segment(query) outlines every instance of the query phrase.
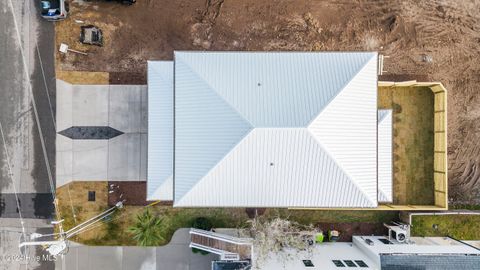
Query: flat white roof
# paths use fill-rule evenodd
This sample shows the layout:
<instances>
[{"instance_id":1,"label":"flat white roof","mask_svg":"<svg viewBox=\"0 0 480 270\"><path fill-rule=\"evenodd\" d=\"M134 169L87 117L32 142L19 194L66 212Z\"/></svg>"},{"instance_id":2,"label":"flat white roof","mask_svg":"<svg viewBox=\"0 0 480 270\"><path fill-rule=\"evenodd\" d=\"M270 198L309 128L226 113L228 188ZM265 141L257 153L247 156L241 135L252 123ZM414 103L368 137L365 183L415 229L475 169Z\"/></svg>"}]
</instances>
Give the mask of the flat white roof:
<instances>
[{"instance_id":1,"label":"flat white roof","mask_svg":"<svg viewBox=\"0 0 480 270\"><path fill-rule=\"evenodd\" d=\"M352 242L379 265L380 263L380 256L383 254L409 255L413 254L430 255L436 255L473 254L480 255L480 250L469 246L448 237L411 237L412 244L403 243L387 244L382 243L379 239L387 239L383 236L353 236ZM374 245L369 245L364 241L368 239L372 241Z\"/></svg>"},{"instance_id":2,"label":"flat white roof","mask_svg":"<svg viewBox=\"0 0 480 270\"><path fill-rule=\"evenodd\" d=\"M285 259L286 255L289 251L285 251L286 254L272 254L267 261L260 265L262 270L275 270L284 269L293 270L316 269L328 270L351 269L343 261L348 260L352 261L358 266L354 269L380 269L379 264L370 258L351 242L349 243L337 242L339 243L328 243L316 244L313 248L313 252L309 253L304 251L297 252L293 251L290 253L291 257L290 259ZM315 267L306 267L303 262L303 260L310 260ZM339 268L334 264L334 260L341 261L344 267ZM368 266L360 268L358 264L354 261L362 261Z\"/></svg>"},{"instance_id":3,"label":"flat white roof","mask_svg":"<svg viewBox=\"0 0 480 270\"><path fill-rule=\"evenodd\" d=\"M295 251L287 249L279 254L269 254L267 261L258 261L253 253L252 262L258 262L261 270L270 270L287 269L291 270L312 269L350 269L345 261L351 261L356 265L356 269L381 269L381 255L389 254L402 255L423 255L440 256L463 255L467 254L472 255L480 255L480 251L474 248L452 239L443 237L412 237L413 244L385 244L378 239L387 239L383 236L353 236L353 242L321 243L314 246L311 253L304 251ZM303 260L310 260L314 266L312 267L305 267ZM339 268L334 264L333 260L340 261L344 266ZM373 241L373 245L368 245L364 240L369 239ZM367 267L361 267L357 261L363 261Z\"/></svg>"}]
</instances>

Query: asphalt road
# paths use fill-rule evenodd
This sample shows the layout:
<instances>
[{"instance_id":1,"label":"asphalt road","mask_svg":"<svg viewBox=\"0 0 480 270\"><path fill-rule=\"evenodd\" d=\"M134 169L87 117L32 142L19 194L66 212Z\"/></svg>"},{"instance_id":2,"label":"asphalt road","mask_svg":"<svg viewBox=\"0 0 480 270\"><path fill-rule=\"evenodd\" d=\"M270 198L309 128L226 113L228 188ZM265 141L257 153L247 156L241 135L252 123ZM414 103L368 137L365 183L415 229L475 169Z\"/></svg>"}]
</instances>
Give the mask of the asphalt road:
<instances>
[{"instance_id":1,"label":"asphalt road","mask_svg":"<svg viewBox=\"0 0 480 270\"><path fill-rule=\"evenodd\" d=\"M3 134L0 138L0 257L0 269L54 269L54 262L48 261L37 262L21 259L10 261L5 260L7 255L19 255L18 244L23 234L40 230L47 232L54 231L47 221L53 217L53 200L52 191L55 187L55 179L49 177L49 171L55 172L55 86L54 55L54 30L53 23L44 21L38 14L39 0L0 0L0 127ZM41 255L45 252L38 249L30 249L31 254ZM21 224L20 214L22 216L23 224ZM37 110L35 115L34 104Z\"/></svg>"},{"instance_id":2,"label":"asphalt road","mask_svg":"<svg viewBox=\"0 0 480 270\"><path fill-rule=\"evenodd\" d=\"M31 194L31 199L35 198L35 194L49 194L56 185L50 182L46 162L48 156L50 172L54 172L55 163L55 128L54 124L55 100L54 43L54 31L53 24L40 18L36 9L38 1L32 0L1 0L0 9L3 13L0 17L0 59L1 63L0 74L0 121L5 140L0 140L0 191L3 204L16 204L14 197L7 195L16 193ZM38 114L38 124L34 113L33 102L35 102ZM43 151L39 128L41 129L45 150ZM23 53L18 41L20 35ZM12 15L11 2L13 5L14 15ZM42 204L49 203L43 199ZM25 216L32 219L36 216Z\"/></svg>"}]
</instances>

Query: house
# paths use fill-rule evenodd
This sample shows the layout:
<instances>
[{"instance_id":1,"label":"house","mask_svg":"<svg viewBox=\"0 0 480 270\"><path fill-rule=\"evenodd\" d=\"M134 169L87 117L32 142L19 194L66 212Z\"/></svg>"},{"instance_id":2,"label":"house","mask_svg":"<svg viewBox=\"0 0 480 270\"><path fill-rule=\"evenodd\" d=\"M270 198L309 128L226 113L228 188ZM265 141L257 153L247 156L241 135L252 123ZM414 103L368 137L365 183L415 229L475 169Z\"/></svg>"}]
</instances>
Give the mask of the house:
<instances>
[{"instance_id":1,"label":"house","mask_svg":"<svg viewBox=\"0 0 480 270\"><path fill-rule=\"evenodd\" d=\"M311 254L302 253L296 254L296 258L283 263L275 255L260 268L265 270L282 269L341 269L355 267L358 269L382 269L386 270L409 269L433 269L437 270L444 269L480 269L480 250L460 241L447 237L412 237L408 243L399 242L384 236L354 236L352 242L327 243L316 245ZM313 266L306 267L304 260L310 261Z\"/></svg>"},{"instance_id":2,"label":"house","mask_svg":"<svg viewBox=\"0 0 480 270\"><path fill-rule=\"evenodd\" d=\"M394 82L379 82L377 52L195 52L175 51L174 61L148 61L148 131L147 200L173 201L174 207L274 207L297 208L337 208L417 210L446 208L446 91L440 83ZM424 133L432 143L426 154L432 161L427 170L429 174L429 201L425 205L401 199L393 190L402 177L394 176L394 145L395 115L399 110L387 107L379 108L379 95L381 86L388 92L400 87L421 87L432 101L430 120L426 120L432 129Z\"/></svg>"},{"instance_id":3,"label":"house","mask_svg":"<svg viewBox=\"0 0 480 270\"><path fill-rule=\"evenodd\" d=\"M291 270L316 269L323 269L330 270L351 268L360 269L383 269L387 270L410 269L439 270L456 269L480 269L480 249L465 242L448 237L409 237L408 228L394 225L389 227L389 236L353 236L351 242L337 242L315 243L307 250L300 251L288 248L278 253L270 253L267 257L260 260L256 253L258 249L253 243L250 249L250 257L238 252L236 259L224 259L227 257L234 258L235 251L244 249L247 240L230 236L226 233L220 232L215 233L202 231L193 228L190 232L192 241L190 246L216 254L220 256L218 260L212 262L212 270L219 270L229 269L238 270L255 269L270 270L287 269ZM216 247L229 247L222 250L216 249L208 245L216 242ZM203 241L203 246L199 240L199 236L206 237L211 241ZM220 242L231 244L221 246ZM237 250L231 247L237 245Z\"/></svg>"}]
</instances>

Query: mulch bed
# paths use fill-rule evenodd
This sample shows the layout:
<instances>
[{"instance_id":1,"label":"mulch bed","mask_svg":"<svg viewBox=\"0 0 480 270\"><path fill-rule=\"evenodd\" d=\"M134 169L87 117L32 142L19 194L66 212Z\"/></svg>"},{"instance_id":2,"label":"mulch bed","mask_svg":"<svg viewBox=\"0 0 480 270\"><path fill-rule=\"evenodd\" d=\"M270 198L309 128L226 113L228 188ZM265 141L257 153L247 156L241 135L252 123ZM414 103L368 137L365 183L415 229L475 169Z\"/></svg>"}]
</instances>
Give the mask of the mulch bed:
<instances>
[{"instance_id":1,"label":"mulch bed","mask_svg":"<svg viewBox=\"0 0 480 270\"><path fill-rule=\"evenodd\" d=\"M330 230L335 230L339 231L340 235L339 242L351 242L353 235L388 235L388 230L383 224L375 223L356 222L354 223L317 223L315 226L323 230L324 234L325 233Z\"/></svg>"},{"instance_id":2,"label":"mulch bed","mask_svg":"<svg viewBox=\"0 0 480 270\"><path fill-rule=\"evenodd\" d=\"M116 85L146 85L147 83L147 76L146 72L141 73L123 72L110 72L109 75L109 84Z\"/></svg>"},{"instance_id":3,"label":"mulch bed","mask_svg":"<svg viewBox=\"0 0 480 270\"><path fill-rule=\"evenodd\" d=\"M378 77L378 81L390 81L399 82L416 80L418 82L428 82L435 81L427 75L417 74L383 74Z\"/></svg>"},{"instance_id":4,"label":"mulch bed","mask_svg":"<svg viewBox=\"0 0 480 270\"><path fill-rule=\"evenodd\" d=\"M146 181L108 181L108 188L109 191L108 196L108 202L110 206L114 205L119 201L124 201L124 205L144 206L149 204L153 201L146 201ZM163 201L158 204L161 205L172 205L172 201Z\"/></svg>"},{"instance_id":5,"label":"mulch bed","mask_svg":"<svg viewBox=\"0 0 480 270\"><path fill-rule=\"evenodd\" d=\"M265 213L266 209L267 208L246 208L245 211L249 218L252 219L256 217L257 216L261 216Z\"/></svg>"}]
</instances>

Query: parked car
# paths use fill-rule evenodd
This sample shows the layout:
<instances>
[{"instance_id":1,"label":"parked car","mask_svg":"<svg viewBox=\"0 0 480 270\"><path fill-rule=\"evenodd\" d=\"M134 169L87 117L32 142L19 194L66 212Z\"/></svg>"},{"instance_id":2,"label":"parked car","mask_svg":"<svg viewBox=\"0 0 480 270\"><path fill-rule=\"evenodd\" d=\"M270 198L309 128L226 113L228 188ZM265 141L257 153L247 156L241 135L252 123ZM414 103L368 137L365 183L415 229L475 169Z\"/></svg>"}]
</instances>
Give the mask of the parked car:
<instances>
[{"instance_id":1,"label":"parked car","mask_svg":"<svg viewBox=\"0 0 480 270\"><path fill-rule=\"evenodd\" d=\"M67 17L69 9L68 2L65 0L42 0L40 1L41 5L41 16L47 20L52 21L56 21L65 19Z\"/></svg>"}]
</instances>

